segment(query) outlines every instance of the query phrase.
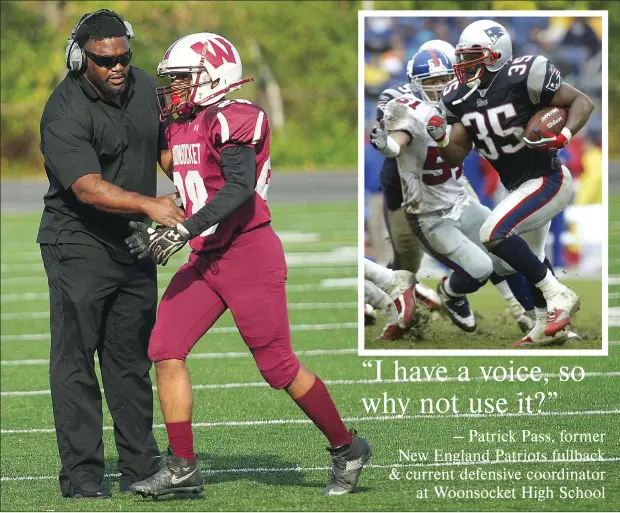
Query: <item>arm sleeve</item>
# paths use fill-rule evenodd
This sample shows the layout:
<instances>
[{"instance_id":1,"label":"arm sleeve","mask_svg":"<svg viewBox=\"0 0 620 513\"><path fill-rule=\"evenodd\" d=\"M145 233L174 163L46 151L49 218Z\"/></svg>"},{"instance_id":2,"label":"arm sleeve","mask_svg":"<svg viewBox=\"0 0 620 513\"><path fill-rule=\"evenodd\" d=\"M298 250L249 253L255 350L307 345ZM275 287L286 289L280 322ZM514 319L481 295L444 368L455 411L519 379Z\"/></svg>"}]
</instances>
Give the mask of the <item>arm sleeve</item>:
<instances>
[{"instance_id":1,"label":"arm sleeve","mask_svg":"<svg viewBox=\"0 0 620 513\"><path fill-rule=\"evenodd\" d=\"M76 121L68 119L57 119L47 124L43 130L42 135L41 148L47 167L58 180L64 189L69 189L76 180L84 175L101 173L101 167L96 153L92 145L90 135L86 129Z\"/></svg>"},{"instance_id":2,"label":"arm sleeve","mask_svg":"<svg viewBox=\"0 0 620 513\"><path fill-rule=\"evenodd\" d=\"M527 77L527 91L531 104L546 106L550 105L555 93L561 85L562 81L560 72L552 63L542 56L537 56L532 64Z\"/></svg>"},{"instance_id":3,"label":"arm sleeve","mask_svg":"<svg viewBox=\"0 0 620 513\"><path fill-rule=\"evenodd\" d=\"M185 228L189 231L191 237L198 235L212 226L219 223L228 217L246 202L252 198L256 184L256 153L252 147L240 145L225 147L221 152L221 169L226 181L223 187L214 195L212 200L204 206L184 223Z\"/></svg>"}]
</instances>

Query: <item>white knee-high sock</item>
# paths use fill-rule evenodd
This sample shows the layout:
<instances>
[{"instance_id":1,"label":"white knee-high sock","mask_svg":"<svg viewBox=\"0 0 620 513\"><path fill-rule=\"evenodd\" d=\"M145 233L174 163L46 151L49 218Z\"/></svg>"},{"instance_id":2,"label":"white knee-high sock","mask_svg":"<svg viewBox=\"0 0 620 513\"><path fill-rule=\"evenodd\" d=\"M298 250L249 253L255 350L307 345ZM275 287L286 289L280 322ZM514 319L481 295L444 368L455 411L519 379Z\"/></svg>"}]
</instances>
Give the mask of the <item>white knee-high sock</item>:
<instances>
[{"instance_id":1,"label":"white knee-high sock","mask_svg":"<svg viewBox=\"0 0 620 513\"><path fill-rule=\"evenodd\" d=\"M391 287L394 271L378 264L367 259L364 259L364 271L365 279L370 281L384 291L388 290Z\"/></svg>"}]
</instances>

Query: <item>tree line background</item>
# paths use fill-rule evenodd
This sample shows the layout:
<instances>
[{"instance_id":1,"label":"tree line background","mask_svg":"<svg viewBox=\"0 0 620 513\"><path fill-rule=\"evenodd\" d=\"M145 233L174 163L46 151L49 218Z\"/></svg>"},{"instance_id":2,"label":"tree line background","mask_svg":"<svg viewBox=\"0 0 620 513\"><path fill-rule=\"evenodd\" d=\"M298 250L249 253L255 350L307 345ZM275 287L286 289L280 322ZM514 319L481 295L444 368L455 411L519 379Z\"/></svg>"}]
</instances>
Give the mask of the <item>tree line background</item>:
<instances>
[{"instance_id":1,"label":"tree line background","mask_svg":"<svg viewBox=\"0 0 620 513\"><path fill-rule=\"evenodd\" d=\"M277 169L288 168L354 169L357 165L357 40L357 11L362 8L419 10L426 9L466 10L475 9L609 9L609 119L614 121L620 99L620 63L617 58L620 41L613 35L620 33L620 5L612 1L515 1L497 0L432 2L409 0L363 2L337 1L242 1L230 2L168 1L2 1L1 6L1 101L1 176L18 176L44 172L39 148L39 120L47 98L65 74L64 51L67 39L75 23L84 13L103 8L115 10L131 23L137 36L131 42L134 55L133 64L153 74L159 61L170 44L183 35L199 31L216 32L230 39L240 52L244 67L244 76L255 76L256 83L245 87L236 95L258 102L267 109L272 125L272 161ZM610 152L620 154L617 124L610 121Z\"/></svg>"}]
</instances>

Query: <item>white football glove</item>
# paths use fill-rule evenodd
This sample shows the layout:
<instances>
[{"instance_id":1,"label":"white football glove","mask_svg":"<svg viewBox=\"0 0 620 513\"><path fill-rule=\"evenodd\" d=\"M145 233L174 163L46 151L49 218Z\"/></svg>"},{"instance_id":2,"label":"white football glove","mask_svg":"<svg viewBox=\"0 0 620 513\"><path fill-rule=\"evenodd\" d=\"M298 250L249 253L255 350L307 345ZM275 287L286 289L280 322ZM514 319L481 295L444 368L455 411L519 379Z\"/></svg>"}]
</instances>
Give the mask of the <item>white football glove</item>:
<instances>
[{"instance_id":1,"label":"white football glove","mask_svg":"<svg viewBox=\"0 0 620 513\"><path fill-rule=\"evenodd\" d=\"M387 144L388 136L388 132L385 128L385 122L382 118L378 126L374 126L370 134L370 142L372 146L380 152L386 148Z\"/></svg>"}]
</instances>

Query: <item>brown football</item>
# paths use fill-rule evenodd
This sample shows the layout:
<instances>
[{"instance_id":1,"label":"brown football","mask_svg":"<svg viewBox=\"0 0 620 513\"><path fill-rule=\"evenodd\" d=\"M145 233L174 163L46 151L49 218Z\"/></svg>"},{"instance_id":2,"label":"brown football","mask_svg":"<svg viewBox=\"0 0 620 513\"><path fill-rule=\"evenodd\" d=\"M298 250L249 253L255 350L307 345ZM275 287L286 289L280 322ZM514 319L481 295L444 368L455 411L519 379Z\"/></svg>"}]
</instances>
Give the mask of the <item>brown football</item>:
<instances>
[{"instance_id":1,"label":"brown football","mask_svg":"<svg viewBox=\"0 0 620 513\"><path fill-rule=\"evenodd\" d=\"M532 141L538 141L541 137L539 134L533 131L534 128L550 132L556 135L560 133L566 122L568 114L568 110L562 107L551 106L542 109L537 112L529 119L524 132L524 137Z\"/></svg>"}]
</instances>

